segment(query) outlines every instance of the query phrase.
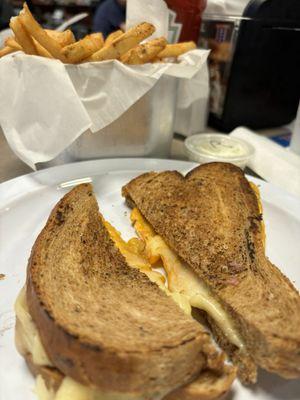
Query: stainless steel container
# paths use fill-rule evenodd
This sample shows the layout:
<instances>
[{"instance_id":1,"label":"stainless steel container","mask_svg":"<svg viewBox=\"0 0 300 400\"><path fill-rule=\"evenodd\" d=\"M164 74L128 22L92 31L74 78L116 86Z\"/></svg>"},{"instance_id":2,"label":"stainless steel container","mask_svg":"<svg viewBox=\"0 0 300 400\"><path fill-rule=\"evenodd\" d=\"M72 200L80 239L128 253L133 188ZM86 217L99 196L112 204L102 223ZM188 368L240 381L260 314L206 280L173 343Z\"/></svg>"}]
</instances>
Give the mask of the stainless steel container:
<instances>
[{"instance_id":1,"label":"stainless steel container","mask_svg":"<svg viewBox=\"0 0 300 400\"><path fill-rule=\"evenodd\" d=\"M54 159L45 163L38 163L37 168L39 169L61 164L91 159L115 157L159 157L164 158L168 157L172 138L176 107L177 91L178 80L174 77L168 76L162 76L155 86L134 104L122 115L115 121L103 129L95 133L88 131L83 134L72 144Z\"/></svg>"}]
</instances>

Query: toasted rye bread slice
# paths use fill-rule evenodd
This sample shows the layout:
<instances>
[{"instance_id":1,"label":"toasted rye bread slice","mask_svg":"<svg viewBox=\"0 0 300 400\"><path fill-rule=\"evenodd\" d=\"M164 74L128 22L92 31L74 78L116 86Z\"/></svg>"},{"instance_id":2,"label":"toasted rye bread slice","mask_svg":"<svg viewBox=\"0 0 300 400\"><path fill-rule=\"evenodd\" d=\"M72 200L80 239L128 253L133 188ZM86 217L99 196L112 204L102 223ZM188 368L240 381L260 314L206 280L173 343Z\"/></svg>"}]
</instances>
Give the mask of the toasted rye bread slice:
<instances>
[{"instance_id":1,"label":"toasted rye bread slice","mask_svg":"<svg viewBox=\"0 0 300 400\"><path fill-rule=\"evenodd\" d=\"M240 364L243 381L255 382L255 364L286 378L300 378L300 295L290 282L266 257L262 240L260 215L256 197L249 183L240 169L230 164L222 163L211 163L197 167L184 177L179 172L146 173L129 182L123 189L123 194L130 204L137 207L159 235L161 235L170 246L198 275L210 288L226 310L230 313L246 347L246 353L240 353L230 345L221 332L213 322L213 329L222 344Z\"/></svg>"},{"instance_id":2,"label":"toasted rye bread slice","mask_svg":"<svg viewBox=\"0 0 300 400\"><path fill-rule=\"evenodd\" d=\"M211 370L205 370L201 372L199 377L189 384L179 388L166 396L163 400L211 400L223 398L229 391L236 376L236 370L232 366L224 365L223 371L216 372ZM30 352L24 355L26 363L29 369L34 376L41 375L48 389L56 392L64 379L64 375L55 368L43 366L38 366L34 364Z\"/></svg>"},{"instance_id":3,"label":"toasted rye bread slice","mask_svg":"<svg viewBox=\"0 0 300 400\"><path fill-rule=\"evenodd\" d=\"M40 334L41 340L49 358L55 367L64 374L85 385L92 385L104 391L117 391L147 398L159 398L180 386L191 381L205 368L220 366L220 356L212 342L209 334L189 316L185 315L173 301L141 272L128 266L124 258L111 240L99 214L97 202L93 194L91 185L84 184L75 188L62 199L53 210L45 227L38 237L32 250L27 272L26 293L28 308Z\"/></svg>"}]
</instances>

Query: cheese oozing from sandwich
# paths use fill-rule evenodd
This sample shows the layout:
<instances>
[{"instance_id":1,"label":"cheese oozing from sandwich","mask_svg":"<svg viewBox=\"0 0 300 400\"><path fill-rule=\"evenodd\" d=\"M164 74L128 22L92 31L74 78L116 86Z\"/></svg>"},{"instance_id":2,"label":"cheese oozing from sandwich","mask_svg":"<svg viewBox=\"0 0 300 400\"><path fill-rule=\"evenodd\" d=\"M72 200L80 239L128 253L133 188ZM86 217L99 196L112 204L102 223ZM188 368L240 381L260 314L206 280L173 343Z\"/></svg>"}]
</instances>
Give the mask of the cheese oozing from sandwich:
<instances>
[{"instance_id":1,"label":"cheese oozing from sandwich","mask_svg":"<svg viewBox=\"0 0 300 400\"><path fill-rule=\"evenodd\" d=\"M165 242L161 236L157 235L149 224L142 215L137 208L134 208L131 214L131 220L139 236L145 243L146 249L146 253L151 264L155 263L161 259L168 278L168 291L182 295L187 299L191 306L203 310L212 317L229 341L233 344L242 349L244 345L236 329L230 316L212 294L209 289L192 270L187 264L183 262Z\"/></svg>"},{"instance_id":2,"label":"cheese oozing from sandwich","mask_svg":"<svg viewBox=\"0 0 300 400\"><path fill-rule=\"evenodd\" d=\"M186 297L178 292L173 292L168 289L166 285L166 281L165 277L161 273L154 270L153 269L149 259L145 253L145 243L140 239L136 238L132 238L127 242L123 240L120 233L107 221L103 221L109 233L115 244L118 248L126 260L129 266L136 268L147 275L150 280L155 283L169 296L175 301L186 314L191 315L191 307L190 303ZM155 258L158 260L158 257Z\"/></svg>"},{"instance_id":3,"label":"cheese oozing from sandwich","mask_svg":"<svg viewBox=\"0 0 300 400\"><path fill-rule=\"evenodd\" d=\"M40 400L143 400L140 398L138 398L129 394L112 393L104 393L99 390L92 387L88 387L83 385L69 377L65 377L62 382L56 393L51 389L48 388L42 376L38 375L36 379L35 391L39 399Z\"/></svg>"},{"instance_id":4,"label":"cheese oozing from sandwich","mask_svg":"<svg viewBox=\"0 0 300 400\"><path fill-rule=\"evenodd\" d=\"M16 332L15 339L16 346L20 354L25 355L30 352L34 364L40 366L53 366L47 355L42 344L39 333L33 320L29 312L26 300L25 288L22 288L16 300L15 305L15 311L17 320L17 324L19 324L19 328Z\"/></svg>"}]
</instances>

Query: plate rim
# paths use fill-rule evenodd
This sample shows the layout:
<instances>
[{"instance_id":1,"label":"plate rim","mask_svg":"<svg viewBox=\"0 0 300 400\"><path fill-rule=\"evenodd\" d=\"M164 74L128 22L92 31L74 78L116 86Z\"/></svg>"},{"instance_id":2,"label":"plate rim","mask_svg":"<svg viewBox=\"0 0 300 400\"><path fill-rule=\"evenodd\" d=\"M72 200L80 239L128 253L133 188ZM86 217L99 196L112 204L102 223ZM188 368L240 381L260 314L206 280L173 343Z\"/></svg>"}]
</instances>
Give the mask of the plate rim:
<instances>
[{"instance_id":1,"label":"plate rim","mask_svg":"<svg viewBox=\"0 0 300 400\"><path fill-rule=\"evenodd\" d=\"M156 169L161 170L169 168L182 170L188 170L199 165L198 163L184 160L152 158L106 158L102 159L88 160L54 166L49 168L43 169L19 176L4 182L0 183L0 211L11 203L24 195L40 189L55 185L57 186L65 180L72 180L95 175L101 175L101 168L104 170L102 174L113 172L137 171L154 170ZM266 202L268 198L272 197L272 203L274 202L298 219L300 219L300 199L286 192L282 189L271 183L246 174L247 179L259 185L262 189L262 197ZM44 178L50 178L50 183L40 183L38 178Z\"/></svg>"}]
</instances>

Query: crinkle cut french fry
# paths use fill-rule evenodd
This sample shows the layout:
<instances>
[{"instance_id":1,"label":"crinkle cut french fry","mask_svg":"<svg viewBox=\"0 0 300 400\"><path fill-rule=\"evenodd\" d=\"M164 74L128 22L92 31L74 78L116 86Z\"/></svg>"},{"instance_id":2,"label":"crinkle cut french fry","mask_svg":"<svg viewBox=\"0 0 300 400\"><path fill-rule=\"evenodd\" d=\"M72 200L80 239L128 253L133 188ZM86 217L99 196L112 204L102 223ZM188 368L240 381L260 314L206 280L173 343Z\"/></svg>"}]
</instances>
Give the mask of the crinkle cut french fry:
<instances>
[{"instance_id":1,"label":"crinkle cut french fry","mask_svg":"<svg viewBox=\"0 0 300 400\"><path fill-rule=\"evenodd\" d=\"M12 48L8 46L6 46L0 49L0 58L6 55L11 53L16 52L16 49Z\"/></svg>"},{"instance_id":2,"label":"crinkle cut french fry","mask_svg":"<svg viewBox=\"0 0 300 400\"><path fill-rule=\"evenodd\" d=\"M132 28L127 31L120 36L107 46L105 46L100 50L93 54L89 59L91 61L98 61L114 59L118 59L124 54L132 48L138 45L142 41L148 37L152 35L155 30L154 26L151 23L144 22Z\"/></svg>"},{"instance_id":3,"label":"crinkle cut french fry","mask_svg":"<svg viewBox=\"0 0 300 400\"><path fill-rule=\"evenodd\" d=\"M120 60L124 63L134 65L147 63L152 61L157 55L159 53L167 46L167 40L163 37L158 38L139 45L136 47L130 50L122 56Z\"/></svg>"},{"instance_id":4,"label":"crinkle cut french fry","mask_svg":"<svg viewBox=\"0 0 300 400\"><path fill-rule=\"evenodd\" d=\"M30 36L20 20L20 17L13 17L10 19L10 23L9 25L12 30L13 31L17 41L21 46L23 50L26 54L32 55L36 55L37 53L32 37Z\"/></svg>"},{"instance_id":5,"label":"crinkle cut french fry","mask_svg":"<svg viewBox=\"0 0 300 400\"><path fill-rule=\"evenodd\" d=\"M103 37L101 33L94 33L86 36L82 39L63 48L62 52L65 58L68 63L77 63L82 61L90 56L94 53L99 50L103 47L104 41Z\"/></svg>"},{"instance_id":6,"label":"crinkle cut french fry","mask_svg":"<svg viewBox=\"0 0 300 400\"><path fill-rule=\"evenodd\" d=\"M48 29L45 29L46 33L52 38L58 42L61 46L62 47L64 47L70 44L75 43L76 40L75 39L73 32L69 29L62 32Z\"/></svg>"},{"instance_id":7,"label":"crinkle cut french fry","mask_svg":"<svg viewBox=\"0 0 300 400\"><path fill-rule=\"evenodd\" d=\"M8 37L7 39L6 37L4 44L5 42L5 46L11 47L11 48L16 50L17 51L22 51L22 46L16 41L14 37Z\"/></svg>"},{"instance_id":8,"label":"crinkle cut french fry","mask_svg":"<svg viewBox=\"0 0 300 400\"><path fill-rule=\"evenodd\" d=\"M177 57L187 52L196 48L196 44L192 41L188 42L185 42L173 44L168 44L158 55L159 58Z\"/></svg>"},{"instance_id":9,"label":"crinkle cut french fry","mask_svg":"<svg viewBox=\"0 0 300 400\"><path fill-rule=\"evenodd\" d=\"M45 31L40 25L34 18L31 13L26 3L25 2L22 10L21 10L19 18L20 18L23 25L30 35L54 57L62 61L66 61L61 51L62 48L60 44L45 32Z\"/></svg>"},{"instance_id":10,"label":"crinkle cut french fry","mask_svg":"<svg viewBox=\"0 0 300 400\"><path fill-rule=\"evenodd\" d=\"M108 46L116 39L121 36L124 32L122 30L118 30L114 32L113 32L107 36L107 37L104 43L104 46Z\"/></svg>"}]
</instances>

